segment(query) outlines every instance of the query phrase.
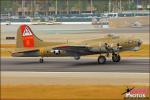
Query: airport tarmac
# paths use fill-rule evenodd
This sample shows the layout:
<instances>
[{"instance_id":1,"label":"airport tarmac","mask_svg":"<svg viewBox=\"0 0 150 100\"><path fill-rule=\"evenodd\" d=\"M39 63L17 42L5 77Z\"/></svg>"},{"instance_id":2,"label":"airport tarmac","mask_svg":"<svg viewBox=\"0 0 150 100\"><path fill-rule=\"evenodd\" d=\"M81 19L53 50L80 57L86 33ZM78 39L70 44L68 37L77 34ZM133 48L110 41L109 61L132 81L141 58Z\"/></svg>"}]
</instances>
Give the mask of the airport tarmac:
<instances>
[{"instance_id":1,"label":"airport tarmac","mask_svg":"<svg viewBox=\"0 0 150 100\"><path fill-rule=\"evenodd\" d=\"M149 58L122 58L121 62L117 63L112 62L111 59L107 59L109 60L104 64L99 65L97 62L97 58L89 58L84 57L77 61L72 58L44 58L45 62L43 63L39 63L39 58L15 58L9 57L11 58L2 58L1 61L1 71L20 71L37 72L116 72L141 73L149 73Z\"/></svg>"},{"instance_id":2,"label":"airport tarmac","mask_svg":"<svg viewBox=\"0 0 150 100\"><path fill-rule=\"evenodd\" d=\"M117 28L100 28L100 26L96 25L89 25L84 24L84 25L73 24L71 25L29 25L34 32L38 34L40 33L53 34L60 33L58 34L63 34L67 33L68 34L77 33L81 34L82 33L101 33L99 34L104 33L148 33L149 31L149 26L138 27L132 28L134 27ZM18 28L21 25L1 25L1 33L9 34L11 33L15 34L16 33Z\"/></svg>"},{"instance_id":3,"label":"airport tarmac","mask_svg":"<svg viewBox=\"0 0 150 100\"><path fill-rule=\"evenodd\" d=\"M117 33L115 34L124 37L134 37L138 38L142 40L144 44L149 44L149 27L146 26L141 28L110 28L106 29L94 28L95 27L91 25L87 26L89 25L62 25L47 26L41 25L35 26L37 25L32 25L30 26L36 36L40 38L42 40L49 42L62 42L66 43L66 41L69 41L69 43L73 43L80 42L87 40L91 40L93 39L105 37L108 34ZM20 25L12 25L8 26L2 25L1 28L1 44L16 44L16 39L10 40L7 40L6 37L14 37L16 38L16 33L19 26Z\"/></svg>"}]
</instances>

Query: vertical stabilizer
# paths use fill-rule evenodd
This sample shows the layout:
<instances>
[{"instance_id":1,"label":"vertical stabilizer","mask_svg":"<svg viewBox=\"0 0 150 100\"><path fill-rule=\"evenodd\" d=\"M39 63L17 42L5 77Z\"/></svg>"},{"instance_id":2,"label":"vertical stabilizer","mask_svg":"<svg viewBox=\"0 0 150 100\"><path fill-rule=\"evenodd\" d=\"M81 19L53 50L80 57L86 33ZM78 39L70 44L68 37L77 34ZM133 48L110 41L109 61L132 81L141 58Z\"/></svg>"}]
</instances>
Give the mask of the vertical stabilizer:
<instances>
[{"instance_id":1,"label":"vertical stabilizer","mask_svg":"<svg viewBox=\"0 0 150 100\"><path fill-rule=\"evenodd\" d=\"M43 44L43 41L36 37L33 32L29 26L22 24L24 25L20 25L19 30L18 28L17 34L16 47L19 48L33 48L38 47Z\"/></svg>"}]
</instances>

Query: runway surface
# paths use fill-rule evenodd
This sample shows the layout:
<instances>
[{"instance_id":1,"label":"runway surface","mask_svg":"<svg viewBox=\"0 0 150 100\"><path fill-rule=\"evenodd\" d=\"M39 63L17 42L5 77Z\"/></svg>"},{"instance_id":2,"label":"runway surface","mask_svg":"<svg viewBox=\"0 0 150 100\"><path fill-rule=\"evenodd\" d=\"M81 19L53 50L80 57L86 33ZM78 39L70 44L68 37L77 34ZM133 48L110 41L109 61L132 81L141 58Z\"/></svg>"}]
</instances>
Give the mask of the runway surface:
<instances>
[{"instance_id":1,"label":"runway surface","mask_svg":"<svg viewBox=\"0 0 150 100\"><path fill-rule=\"evenodd\" d=\"M20 71L37 72L125 72L142 73L149 73L149 59L147 58L140 59L142 58L136 59L126 58L122 58L121 62L117 63L112 62L109 58L106 64L99 65L96 58L81 58L81 59L77 61L72 58L44 58L45 62L43 63L39 63L39 58L2 58L1 61L1 71Z\"/></svg>"}]
</instances>

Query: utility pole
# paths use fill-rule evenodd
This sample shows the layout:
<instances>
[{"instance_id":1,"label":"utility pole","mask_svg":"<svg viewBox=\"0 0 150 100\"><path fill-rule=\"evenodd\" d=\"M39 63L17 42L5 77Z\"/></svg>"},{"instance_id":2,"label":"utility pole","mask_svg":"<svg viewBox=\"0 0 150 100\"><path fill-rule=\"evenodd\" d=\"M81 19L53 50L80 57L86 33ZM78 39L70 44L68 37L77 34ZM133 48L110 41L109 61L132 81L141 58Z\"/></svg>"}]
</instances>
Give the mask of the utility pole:
<instances>
[{"instance_id":1,"label":"utility pole","mask_svg":"<svg viewBox=\"0 0 150 100\"><path fill-rule=\"evenodd\" d=\"M24 7L25 2L26 1L22 0L22 16L25 16L25 12Z\"/></svg>"},{"instance_id":2,"label":"utility pole","mask_svg":"<svg viewBox=\"0 0 150 100\"><path fill-rule=\"evenodd\" d=\"M57 6L57 0L56 0L55 5L55 12L56 16L58 11L56 10L58 9Z\"/></svg>"},{"instance_id":3,"label":"utility pole","mask_svg":"<svg viewBox=\"0 0 150 100\"><path fill-rule=\"evenodd\" d=\"M67 5L67 14L69 14L69 1L68 0L66 1Z\"/></svg>"},{"instance_id":4,"label":"utility pole","mask_svg":"<svg viewBox=\"0 0 150 100\"><path fill-rule=\"evenodd\" d=\"M121 2L122 4L121 0L120 1L120 13L122 10L122 5Z\"/></svg>"},{"instance_id":5,"label":"utility pole","mask_svg":"<svg viewBox=\"0 0 150 100\"><path fill-rule=\"evenodd\" d=\"M131 7L130 2L130 0L128 1L129 3L129 7L128 5L129 8L128 8L130 12L130 5Z\"/></svg>"},{"instance_id":6,"label":"utility pole","mask_svg":"<svg viewBox=\"0 0 150 100\"><path fill-rule=\"evenodd\" d=\"M48 2L49 4L48 0L46 0L46 10L45 8L46 12L46 16L48 16L49 10L49 6Z\"/></svg>"},{"instance_id":7,"label":"utility pole","mask_svg":"<svg viewBox=\"0 0 150 100\"><path fill-rule=\"evenodd\" d=\"M90 6L91 10L91 15L93 12L93 0L91 0L90 4L91 2L91 8Z\"/></svg>"},{"instance_id":8,"label":"utility pole","mask_svg":"<svg viewBox=\"0 0 150 100\"><path fill-rule=\"evenodd\" d=\"M136 15L137 17L138 8L139 2L140 1L136 0Z\"/></svg>"},{"instance_id":9,"label":"utility pole","mask_svg":"<svg viewBox=\"0 0 150 100\"><path fill-rule=\"evenodd\" d=\"M30 3L30 16L34 17L33 16L33 0L31 0Z\"/></svg>"},{"instance_id":10,"label":"utility pole","mask_svg":"<svg viewBox=\"0 0 150 100\"><path fill-rule=\"evenodd\" d=\"M33 16L35 17L36 12L37 14L36 9L36 0L34 0L33 5Z\"/></svg>"},{"instance_id":11,"label":"utility pole","mask_svg":"<svg viewBox=\"0 0 150 100\"><path fill-rule=\"evenodd\" d=\"M111 11L111 0L109 0L109 14Z\"/></svg>"},{"instance_id":12,"label":"utility pole","mask_svg":"<svg viewBox=\"0 0 150 100\"><path fill-rule=\"evenodd\" d=\"M119 1L116 0L115 4L116 2L115 11L116 12L118 12L118 3L117 2Z\"/></svg>"},{"instance_id":13,"label":"utility pole","mask_svg":"<svg viewBox=\"0 0 150 100\"><path fill-rule=\"evenodd\" d=\"M78 1L79 7L79 15L81 12L81 4L80 0L78 0L79 2Z\"/></svg>"}]
</instances>

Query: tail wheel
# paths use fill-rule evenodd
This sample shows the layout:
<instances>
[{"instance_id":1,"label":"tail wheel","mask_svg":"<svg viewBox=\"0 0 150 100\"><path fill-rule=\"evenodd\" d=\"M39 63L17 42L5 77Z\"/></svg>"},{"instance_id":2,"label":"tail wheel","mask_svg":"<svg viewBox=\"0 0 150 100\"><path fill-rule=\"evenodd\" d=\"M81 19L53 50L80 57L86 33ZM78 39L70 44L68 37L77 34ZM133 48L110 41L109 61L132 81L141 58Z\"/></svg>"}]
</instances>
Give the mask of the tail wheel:
<instances>
[{"instance_id":1,"label":"tail wheel","mask_svg":"<svg viewBox=\"0 0 150 100\"><path fill-rule=\"evenodd\" d=\"M44 62L43 58L40 58L40 63L43 63Z\"/></svg>"},{"instance_id":2,"label":"tail wheel","mask_svg":"<svg viewBox=\"0 0 150 100\"><path fill-rule=\"evenodd\" d=\"M106 61L106 57L104 56L99 56L98 59L98 63L100 64L104 64Z\"/></svg>"},{"instance_id":3,"label":"tail wheel","mask_svg":"<svg viewBox=\"0 0 150 100\"><path fill-rule=\"evenodd\" d=\"M75 60L79 60L80 58L80 56L75 56L74 58Z\"/></svg>"},{"instance_id":4,"label":"tail wheel","mask_svg":"<svg viewBox=\"0 0 150 100\"><path fill-rule=\"evenodd\" d=\"M120 62L121 57L119 56L121 55L114 54L112 57L112 61L115 62Z\"/></svg>"}]
</instances>

